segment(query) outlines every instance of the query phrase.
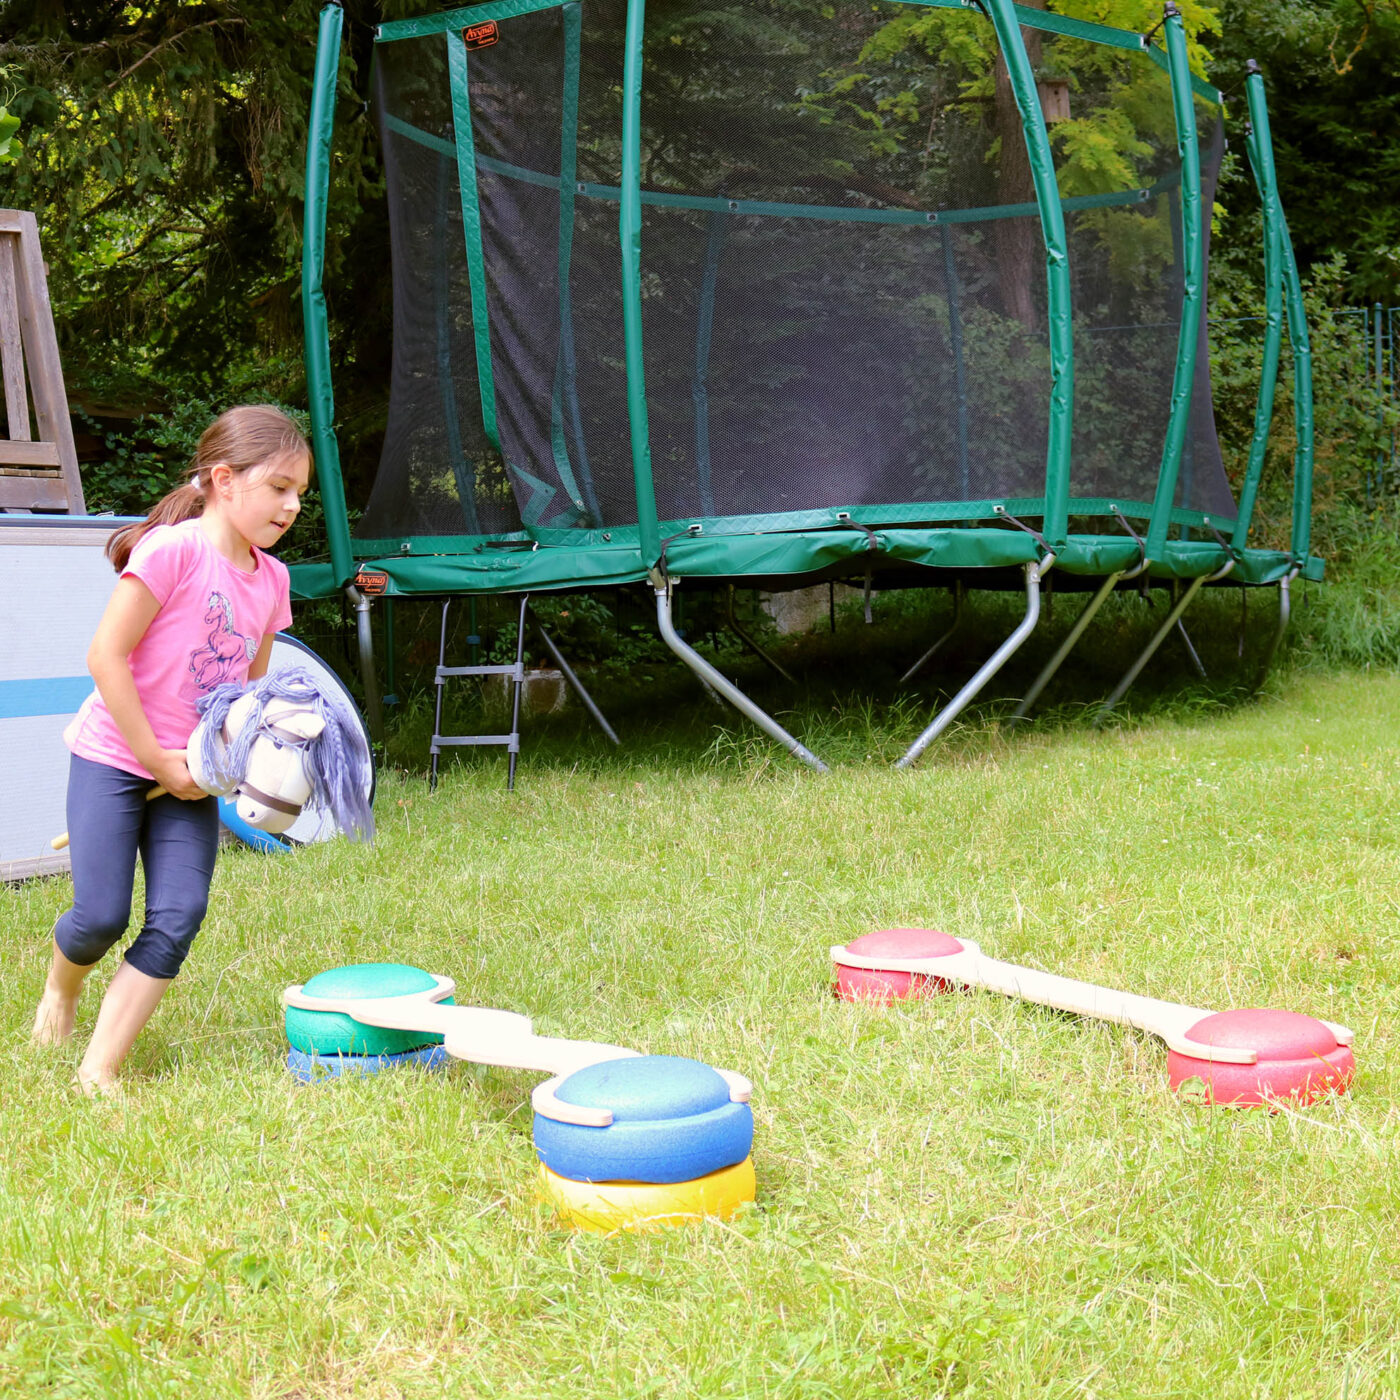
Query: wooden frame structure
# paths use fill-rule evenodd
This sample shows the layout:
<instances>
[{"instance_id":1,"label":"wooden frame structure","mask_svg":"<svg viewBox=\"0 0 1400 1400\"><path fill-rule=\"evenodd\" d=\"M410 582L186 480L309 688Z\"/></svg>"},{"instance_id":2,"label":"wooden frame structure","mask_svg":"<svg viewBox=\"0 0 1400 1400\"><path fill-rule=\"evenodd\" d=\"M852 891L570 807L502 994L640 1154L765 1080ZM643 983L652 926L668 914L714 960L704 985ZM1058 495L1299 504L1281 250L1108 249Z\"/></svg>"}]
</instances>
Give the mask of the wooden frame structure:
<instances>
[{"instance_id":1,"label":"wooden frame structure","mask_svg":"<svg viewBox=\"0 0 1400 1400\"><path fill-rule=\"evenodd\" d=\"M0 209L0 372L2 376L7 429L0 441L0 510L86 513L36 218L32 212Z\"/></svg>"}]
</instances>

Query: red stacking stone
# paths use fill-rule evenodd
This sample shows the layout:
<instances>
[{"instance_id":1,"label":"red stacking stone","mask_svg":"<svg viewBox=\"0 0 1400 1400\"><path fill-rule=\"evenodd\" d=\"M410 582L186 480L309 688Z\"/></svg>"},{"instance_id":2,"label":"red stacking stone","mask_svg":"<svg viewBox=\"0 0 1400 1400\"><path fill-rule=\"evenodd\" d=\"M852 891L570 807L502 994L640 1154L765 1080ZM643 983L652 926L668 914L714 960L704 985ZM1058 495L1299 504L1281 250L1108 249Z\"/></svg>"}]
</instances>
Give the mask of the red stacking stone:
<instances>
[{"instance_id":1,"label":"red stacking stone","mask_svg":"<svg viewBox=\"0 0 1400 1400\"><path fill-rule=\"evenodd\" d=\"M1274 1009L1246 1009L1219 1013L1204 1018L1188 1031L1189 1038L1207 1045L1253 1050L1259 1058L1255 1064L1234 1064L1191 1057L1173 1050L1168 1053L1169 1082L1174 1090L1194 1078L1204 1084L1208 1102L1220 1105L1259 1105L1278 1100L1304 1105L1328 1093L1344 1092L1356 1071L1352 1048L1340 1044L1325 1023L1301 1013Z\"/></svg>"},{"instance_id":2,"label":"red stacking stone","mask_svg":"<svg viewBox=\"0 0 1400 1400\"><path fill-rule=\"evenodd\" d=\"M837 965L834 993L842 1000L887 1003L899 1000L921 998L953 990L955 985L939 977L896 970L876 971ZM864 935L847 945L847 951L863 957L901 959L942 957L963 951L963 944L953 936L931 929L889 929Z\"/></svg>"}]
</instances>

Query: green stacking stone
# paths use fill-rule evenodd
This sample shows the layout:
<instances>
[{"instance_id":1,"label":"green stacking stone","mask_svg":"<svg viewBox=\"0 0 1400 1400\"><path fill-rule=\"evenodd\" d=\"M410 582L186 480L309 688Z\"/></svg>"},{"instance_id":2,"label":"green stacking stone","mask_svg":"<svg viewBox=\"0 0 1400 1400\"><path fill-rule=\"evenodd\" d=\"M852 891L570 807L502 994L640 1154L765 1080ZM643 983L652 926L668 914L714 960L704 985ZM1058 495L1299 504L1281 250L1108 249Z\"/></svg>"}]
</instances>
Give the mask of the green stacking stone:
<instances>
[{"instance_id":1,"label":"green stacking stone","mask_svg":"<svg viewBox=\"0 0 1400 1400\"><path fill-rule=\"evenodd\" d=\"M441 1034L387 1029L365 1025L342 1013L313 1011L289 1006L284 1009L287 1040L294 1049L319 1055L395 1055L442 1042ZM330 969L313 977L303 985L303 994L309 998L367 999L406 995L431 989L436 984L431 973L403 964L369 963ZM442 1001L451 1004L451 996Z\"/></svg>"}]
</instances>

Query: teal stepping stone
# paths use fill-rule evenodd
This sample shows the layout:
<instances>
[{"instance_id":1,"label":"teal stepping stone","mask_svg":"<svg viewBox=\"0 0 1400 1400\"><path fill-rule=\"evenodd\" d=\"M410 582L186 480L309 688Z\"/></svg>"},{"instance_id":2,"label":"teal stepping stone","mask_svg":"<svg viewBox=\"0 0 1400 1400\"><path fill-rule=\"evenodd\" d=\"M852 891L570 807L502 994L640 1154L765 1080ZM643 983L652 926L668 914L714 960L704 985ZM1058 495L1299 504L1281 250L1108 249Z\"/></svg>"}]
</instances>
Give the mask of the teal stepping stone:
<instances>
[{"instance_id":1,"label":"teal stepping stone","mask_svg":"<svg viewBox=\"0 0 1400 1400\"><path fill-rule=\"evenodd\" d=\"M285 1007L285 1028L288 1042L294 1050L323 1058L338 1055L377 1056L398 1055L433 1045L442 1045L443 1036L434 1033L388 1029L365 1025L340 1012L321 1012L289 1006ZM436 984L432 974L408 965L385 963L366 963L331 969L312 977L301 990L308 999L370 999L407 995L432 989ZM438 1004L452 1004L450 995Z\"/></svg>"}]
</instances>

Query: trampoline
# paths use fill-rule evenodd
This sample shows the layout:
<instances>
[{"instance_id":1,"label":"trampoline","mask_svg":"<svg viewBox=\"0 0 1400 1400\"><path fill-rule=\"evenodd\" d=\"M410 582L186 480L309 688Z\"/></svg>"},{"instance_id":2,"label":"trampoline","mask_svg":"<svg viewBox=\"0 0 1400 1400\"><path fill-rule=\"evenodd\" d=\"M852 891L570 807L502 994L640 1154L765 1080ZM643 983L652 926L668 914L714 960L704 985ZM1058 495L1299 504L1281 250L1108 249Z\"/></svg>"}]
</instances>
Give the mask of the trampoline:
<instances>
[{"instance_id":1,"label":"trampoline","mask_svg":"<svg viewBox=\"0 0 1400 1400\"><path fill-rule=\"evenodd\" d=\"M374 41L374 106L383 149L393 264L393 377L381 460L352 538L339 466L322 273L342 11L322 9L307 168L303 293L313 433L329 538L329 562L293 569L303 597L350 591L367 635L369 595L437 597L649 585L666 645L803 762L822 762L689 647L672 626L672 590L686 582L783 589L834 579L1025 591L1023 619L899 761L912 764L1036 628L1045 578L1088 597L1074 630L1022 700L1023 714L1114 589L1171 584L1176 603L1106 705L1115 703L1204 586L1278 589L1280 638L1293 579L1323 576L1309 548L1313 439L1310 355L1299 280L1275 179L1263 77L1250 65L1244 143L1261 199L1267 305L1255 430L1237 495L1225 473L1213 412L1207 306L1211 210L1228 130L1222 94L1191 72L1183 21L1172 3L1150 37L996 0L834 0L800 19L791 5L723 1L703 9L639 0L487 0L472 7L380 24ZM915 76L928 139L882 142L879 101L846 76L877 31L899 20L925 25ZM1296 421L1291 540L1286 550L1252 547L1249 534L1267 450L1285 333L1291 342ZM1112 126L1117 158L1095 166L1063 132ZM953 62L968 44L997 56L980 89ZM820 22L841 44L810 42Z\"/></svg>"}]
</instances>

